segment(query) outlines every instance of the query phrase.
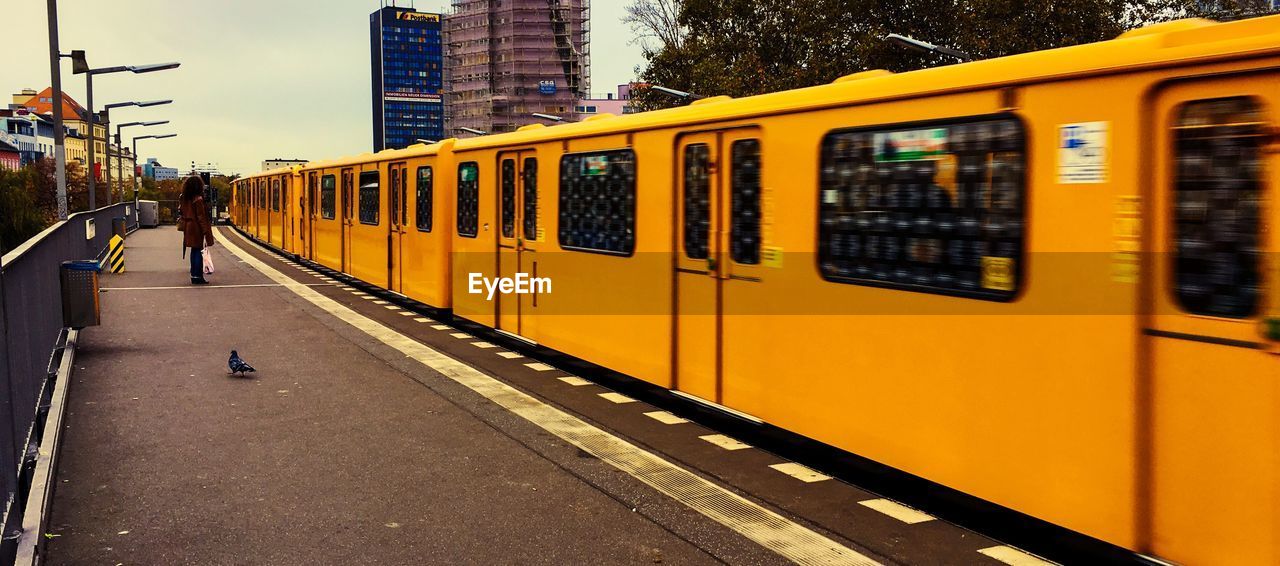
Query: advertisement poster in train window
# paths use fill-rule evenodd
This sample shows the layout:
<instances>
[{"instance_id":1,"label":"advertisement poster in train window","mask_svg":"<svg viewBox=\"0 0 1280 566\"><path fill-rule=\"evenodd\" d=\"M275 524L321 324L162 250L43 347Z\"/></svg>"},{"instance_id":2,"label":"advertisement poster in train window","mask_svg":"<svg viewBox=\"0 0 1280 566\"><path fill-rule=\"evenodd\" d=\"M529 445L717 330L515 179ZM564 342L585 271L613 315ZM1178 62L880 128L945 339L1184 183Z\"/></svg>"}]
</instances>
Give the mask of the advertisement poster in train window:
<instances>
[{"instance_id":1,"label":"advertisement poster in train window","mask_svg":"<svg viewBox=\"0 0 1280 566\"><path fill-rule=\"evenodd\" d=\"M872 137L874 152L874 161L878 163L902 163L918 161L933 161L935 166L935 182L954 198L955 192L956 158L949 146L950 137L948 128L929 128L923 129L890 131L875 133Z\"/></svg>"},{"instance_id":2,"label":"advertisement poster in train window","mask_svg":"<svg viewBox=\"0 0 1280 566\"><path fill-rule=\"evenodd\" d=\"M608 174L609 159L609 155L599 155L597 156L586 156L582 159L581 174L584 176L599 176Z\"/></svg>"}]
</instances>

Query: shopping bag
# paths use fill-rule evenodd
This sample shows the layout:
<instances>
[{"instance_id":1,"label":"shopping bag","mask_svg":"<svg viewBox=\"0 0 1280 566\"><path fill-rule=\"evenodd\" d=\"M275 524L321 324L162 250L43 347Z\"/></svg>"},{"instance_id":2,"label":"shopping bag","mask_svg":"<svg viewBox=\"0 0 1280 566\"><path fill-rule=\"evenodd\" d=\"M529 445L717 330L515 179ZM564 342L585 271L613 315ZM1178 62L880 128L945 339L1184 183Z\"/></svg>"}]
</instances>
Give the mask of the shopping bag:
<instances>
[{"instance_id":1,"label":"shopping bag","mask_svg":"<svg viewBox=\"0 0 1280 566\"><path fill-rule=\"evenodd\" d=\"M203 272L206 274L210 274L214 273L214 265L211 258L211 254L206 250L203 256Z\"/></svg>"}]
</instances>

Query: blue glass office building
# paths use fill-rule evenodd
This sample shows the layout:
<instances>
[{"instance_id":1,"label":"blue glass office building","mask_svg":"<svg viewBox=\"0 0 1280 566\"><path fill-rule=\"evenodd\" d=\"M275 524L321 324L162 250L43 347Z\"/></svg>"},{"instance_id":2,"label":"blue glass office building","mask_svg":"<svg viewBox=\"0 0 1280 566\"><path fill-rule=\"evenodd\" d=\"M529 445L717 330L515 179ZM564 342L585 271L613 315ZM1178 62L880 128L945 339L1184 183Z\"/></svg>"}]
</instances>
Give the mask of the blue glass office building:
<instances>
[{"instance_id":1,"label":"blue glass office building","mask_svg":"<svg viewBox=\"0 0 1280 566\"><path fill-rule=\"evenodd\" d=\"M444 139L443 122L443 54L441 34L441 18L439 14L417 12L406 8L384 7L370 15L371 38L374 150L405 148L420 139L439 140Z\"/></svg>"}]
</instances>

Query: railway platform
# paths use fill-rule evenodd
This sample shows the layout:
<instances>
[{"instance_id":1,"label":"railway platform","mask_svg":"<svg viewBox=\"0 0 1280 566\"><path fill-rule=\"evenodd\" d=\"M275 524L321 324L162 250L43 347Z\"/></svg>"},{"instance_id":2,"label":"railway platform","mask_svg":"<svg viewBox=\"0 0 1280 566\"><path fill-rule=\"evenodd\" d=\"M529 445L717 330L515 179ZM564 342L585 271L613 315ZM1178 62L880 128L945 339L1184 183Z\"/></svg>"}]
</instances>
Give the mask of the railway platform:
<instances>
[{"instance_id":1,"label":"railway platform","mask_svg":"<svg viewBox=\"0 0 1280 566\"><path fill-rule=\"evenodd\" d=\"M211 286L188 286L177 233L165 228L136 232L127 241L128 272L102 276L102 325L82 332L70 385L45 554L47 564L297 563L766 564L1045 564L1037 557L767 452L694 420L624 395L504 344L479 336L264 250L228 228L219 228ZM225 363L232 348L258 370L244 378L230 376Z\"/></svg>"}]
</instances>

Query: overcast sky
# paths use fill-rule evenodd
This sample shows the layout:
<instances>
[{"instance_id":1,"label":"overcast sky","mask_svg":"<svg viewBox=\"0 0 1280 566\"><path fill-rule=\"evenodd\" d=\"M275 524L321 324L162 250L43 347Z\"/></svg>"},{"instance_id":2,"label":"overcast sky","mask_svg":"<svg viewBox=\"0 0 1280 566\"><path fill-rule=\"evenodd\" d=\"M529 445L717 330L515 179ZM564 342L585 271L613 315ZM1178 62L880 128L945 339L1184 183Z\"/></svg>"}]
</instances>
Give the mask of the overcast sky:
<instances>
[{"instance_id":1,"label":"overcast sky","mask_svg":"<svg viewBox=\"0 0 1280 566\"><path fill-rule=\"evenodd\" d=\"M370 151L372 146L369 34L368 15L380 6L379 0L59 0L60 50L85 49L90 65L94 67L180 61L180 69L140 75L118 74L95 76L95 106L121 101L173 98L172 105L144 109L126 108L115 111L114 122L169 118L171 125L125 129L125 139L145 133L179 133L178 138L139 141L139 153L185 171L193 161L216 163L223 171L244 173L259 170L261 160L271 157L321 159ZM4 1L6 54L0 67L0 82L6 102L22 88L42 89L50 85L46 8L44 0L8 0ZM602 93L633 79L633 70L643 59L629 29L619 21L626 0L595 0L592 7L592 91ZM63 61L63 89L84 105L84 77L71 75L70 60ZM443 11L449 0L416 0L418 11Z\"/></svg>"}]
</instances>

